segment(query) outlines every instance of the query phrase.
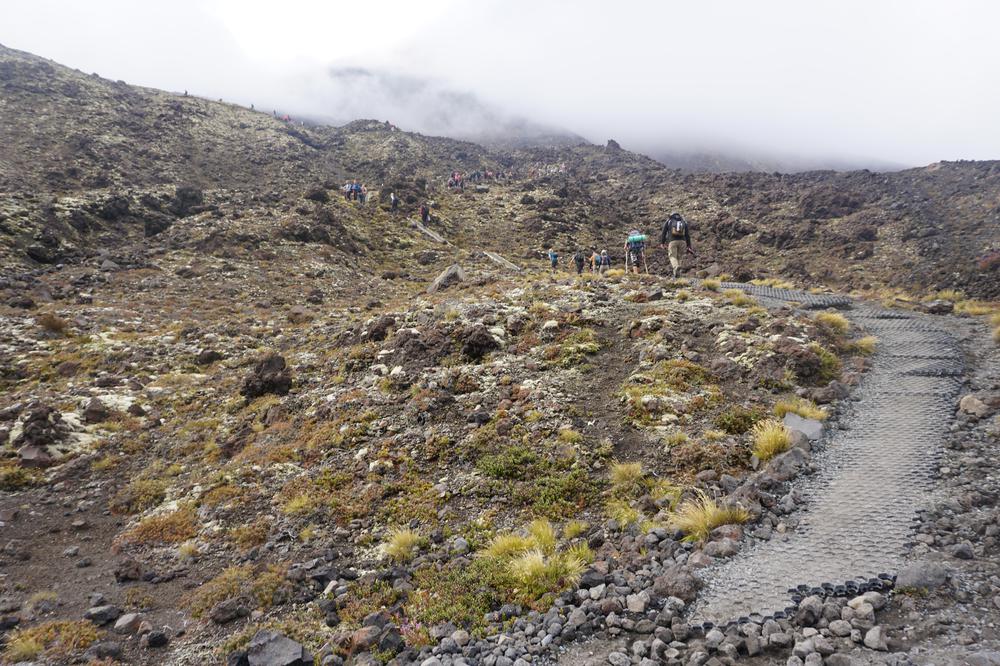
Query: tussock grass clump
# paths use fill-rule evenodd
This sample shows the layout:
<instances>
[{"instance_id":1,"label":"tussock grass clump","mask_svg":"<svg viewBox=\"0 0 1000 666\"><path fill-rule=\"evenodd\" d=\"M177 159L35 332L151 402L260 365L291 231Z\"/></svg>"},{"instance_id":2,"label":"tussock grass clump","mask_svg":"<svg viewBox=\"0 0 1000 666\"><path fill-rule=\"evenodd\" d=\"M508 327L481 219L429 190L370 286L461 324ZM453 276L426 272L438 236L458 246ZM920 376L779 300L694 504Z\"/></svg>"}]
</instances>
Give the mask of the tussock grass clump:
<instances>
[{"instance_id":1,"label":"tussock grass clump","mask_svg":"<svg viewBox=\"0 0 1000 666\"><path fill-rule=\"evenodd\" d=\"M720 430L710 429L712 430L707 430L701 435L705 440L709 442L713 442L720 441L726 438L727 433Z\"/></svg>"},{"instance_id":2,"label":"tussock grass clump","mask_svg":"<svg viewBox=\"0 0 1000 666\"><path fill-rule=\"evenodd\" d=\"M226 600L241 597L254 600L260 608L267 608L287 600L294 586L287 579L285 570L281 567L274 565L260 571L255 571L252 565L235 565L225 569L218 575L192 591L183 600L194 618L201 617L219 603Z\"/></svg>"},{"instance_id":3,"label":"tussock grass clump","mask_svg":"<svg viewBox=\"0 0 1000 666\"><path fill-rule=\"evenodd\" d=\"M874 353L879 341L876 336L868 335L853 341L850 345L850 349L856 353L866 356L868 356Z\"/></svg>"},{"instance_id":4,"label":"tussock grass clump","mask_svg":"<svg viewBox=\"0 0 1000 666\"><path fill-rule=\"evenodd\" d=\"M554 552L557 544L557 537L555 529L549 520L543 519L536 519L529 524L527 528L528 533L537 548L547 555Z\"/></svg>"},{"instance_id":5,"label":"tussock grass clump","mask_svg":"<svg viewBox=\"0 0 1000 666\"><path fill-rule=\"evenodd\" d=\"M583 439L583 435L579 432L571 428L561 428L558 433L558 437L561 442L569 444L573 444L581 442Z\"/></svg>"},{"instance_id":6,"label":"tussock grass clump","mask_svg":"<svg viewBox=\"0 0 1000 666\"><path fill-rule=\"evenodd\" d=\"M642 518L642 514L627 501L619 499L612 499L607 503L605 511L608 517L616 522L623 528L638 524Z\"/></svg>"},{"instance_id":7,"label":"tussock grass clump","mask_svg":"<svg viewBox=\"0 0 1000 666\"><path fill-rule=\"evenodd\" d=\"M481 556L495 559L501 559L513 557L535 547L534 540L529 537L513 533L496 534L484 550L480 552Z\"/></svg>"},{"instance_id":8,"label":"tussock grass clump","mask_svg":"<svg viewBox=\"0 0 1000 666\"><path fill-rule=\"evenodd\" d=\"M817 374L818 379L824 382L828 382L839 378L842 370L842 364L839 358L832 352L826 349L817 343L813 342L808 345L808 349L817 355L820 360L820 368Z\"/></svg>"},{"instance_id":9,"label":"tussock grass clump","mask_svg":"<svg viewBox=\"0 0 1000 666\"><path fill-rule=\"evenodd\" d=\"M675 293L675 297L677 301L682 303L685 302L691 298L691 293L687 290L682 289Z\"/></svg>"},{"instance_id":10,"label":"tussock grass clump","mask_svg":"<svg viewBox=\"0 0 1000 666\"><path fill-rule=\"evenodd\" d=\"M623 495L631 495L641 490L643 485L646 474L640 462L629 463L616 462L611 465L609 474L612 487L612 494L620 496Z\"/></svg>"},{"instance_id":11,"label":"tussock grass clump","mask_svg":"<svg viewBox=\"0 0 1000 666\"><path fill-rule=\"evenodd\" d=\"M753 429L753 444L752 451L761 461L766 461L789 449L791 445L791 434L788 428L778 420L765 420L756 424Z\"/></svg>"},{"instance_id":12,"label":"tussock grass clump","mask_svg":"<svg viewBox=\"0 0 1000 666\"><path fill-rule=\"evenodd\" d=\"M1000 312L997 312L990 317L990 323L992 326L1000 328Z\"/></svg>"},{"instance_id":13,"label":"tussock grass clump","mask_svg":"<svg viewBox=\"0 0 1000 666\"><path fill-rule=\"evenodd\" d=\"M135 514L154 507L161 503L165 497L167 482L157 479L146 479L140 478L133 480L117 493L110 503L110 508L113 513L124 514Z\"/></svg>"},{"instance_id":14,"label":"tussock grass clump","mask_svg":"<svg viewBox=\"0 0 1000 666\"><path fill-rule=\"evenodd\" d=\"M135 526L123 533L120 538L124 543L139 544L156 544L165 545L181 543L197 535L197 525L194 510L188 506L172 512L151 516L142 520Z\"/></svg>"},{"instance_id":15,"label":"tussock grass clump","mask_svg":"<svg viewBox=\"0 0 1000 666\"><path fill-rule=\"evenodd\" d=\"M994 342L1000 344L1000 326L998 326L993 332L992 337Z\"/></svg>"},{"instance_id":16,"label":"tussock grass clump","mask_svg":"<svg viewBox=\"0 0 1000 666\"><path fill-rule=\"evenodd\" d=\"M579 520L571 520L566 522L562 529L562 535L565 540L570 540L585 533L589 529L589 525L587 522Z\"/></svg>"},{"instance_id":17,"label":"tussock grass clump","mask_svg":"<svg viewBox=\"0 0 1000 666\"><path fill-rule=\"evenodd\" d=\"M103 634L94 624L87 620L71 621L60 620L45 622L31 627L16 629L8 635L3 653L4 663L15 663L33 660L43 655L48 660L61 661L70 654L87 648Z\"/></svg>"},{"instance_id":18,"label":"tussock grass clump","mask_svg":"<svg viewBox=\"0 0 1000 666\"><path fill-rule=\"evenodd\" d=\"M0 467L0 490L5 491L16 491L31 485L35 483L41 479L41 475L34 471L23 468L17 465L4 465Z\"/></svg>"},{"instance_id":19,"label":"tussock grass clump","mask_svg":"<svg viewBox=\"0 0 1000 666\"><path fill-rule=\"evenodd\" d=\"M57 335L65 335L68 328L69 324L66 320L51 312L47 312L38 316L36 319L37 324L44 330Z\"/></svg>"},{"instance_id":20,"label":"tussock grass clump","mask_svg":"<svg viewBox=\"0 0 1000 666\"><path fill-rule=\"evenodd\" d=\"M831 311L825 311L817 314L814 318L817 323L840 335L846 334L850 328L850 322L843 314Z\"/></svg>"},{"instance_id":21,"label":"tussock grass clump","mask_svg":"<svg viewBox=\"0 0 1000 666\"><path fill-rule=\"evenodd\" d=\"M397 528L391 531L388 539L384 546L384 551L387 557L391 560L398 563L408 562L412 560L418 550L422 547L426 540L417 532L408 528Z\"/></svg>"},{"instance_id":22,"label":"tussock grass clump","mask_svg":"<svg viewBox=\"0 0 1000 666\"><path fill-rule=\"evenodd\" d=\"M537 598L549 592L577 585L587 563L577 555L568 551L547 555L540 550L533 549L512 560L509 565L510 572L530 597Z\"/></svg>"},{"instance_id":23,"label":"tussock grass clump","mask_svg":"<svg viewBox=\"0 0 1000 666\"><path fill-rule=\"evenodd\" d=\"M829 416L825 409L820 408L813 402L804 398L793 398L795 399L781 400L774 405L774 412L777 417L782 418L788 413L793 413L806 419L824 420Z\"/></svg>"},{"instance_id":24,"label":"tussock grass clump","mask_svg":"<svg viewBox=\"0 0 1000 666\"><path fill-rule=\"evenodd\" d=\"M723 294L732 305L739 307L744 307L754 305L756 301L740 289L728 289L723 292Z\"/></svg>"},{"instance_id":25,"label":"tussock grass clump","mask_svg":"<svg viewBox=\"0 0 1000 666\"><path fill-rule=\"evenodd\" d=\"M959 313L963 313L976 316L988 315L997 311L997 305L993 303L971 299L959 301L955 305L955 312Z\"/></svg>"},{"instance_id":26,"label":"tussock grass clump","mask_svg":"<svg viewBox=\"0 0 1000 666\"><path fill-rule=\"evenodd\" d=\"M789 281L778 278L764 278L762 279L752 279L751 284L758 286L762 286L771 287L777 289L794 289L794 285Z\"/></svg>"},{"instance_id":27,"label":"tussock grass clump","mask_svg":"<svg viewBox=\"0 0 1000 666\"><path fill-rule=\"evenodd\" d=\"M714 292L718 292L721 287L721 281L717 279L709 278L702 281L702 285L706 290Z\"/></svg>"},{"instance_id":28,"label":"tussock grass clump","mask_svg":"<svg viewBox=\"0 0 1000 666\"><path fill-rule=\"evenodd\" d=\"M684 532L686 541L704 541L715 527L728 524L740 524L746 522L749 518L749 514L744 508L721 505L704 492L699 490L695 498L684 501L677 507L670 520L672 526Z\"/></svg>"}]
</instances>

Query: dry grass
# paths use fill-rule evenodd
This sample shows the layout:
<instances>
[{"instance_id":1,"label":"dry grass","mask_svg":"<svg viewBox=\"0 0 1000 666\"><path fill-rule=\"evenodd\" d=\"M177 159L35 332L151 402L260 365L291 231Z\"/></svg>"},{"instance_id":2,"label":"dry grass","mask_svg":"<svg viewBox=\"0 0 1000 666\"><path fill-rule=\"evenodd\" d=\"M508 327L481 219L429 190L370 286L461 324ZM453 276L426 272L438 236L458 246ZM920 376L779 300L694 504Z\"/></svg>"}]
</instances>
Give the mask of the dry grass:
<instances>
[{"instance_id":1,"label":"dry grass","mask_svg":"<svg viewBox=\"0 0 1000 666\"><path fill-rule=\"evenodd\" d=\"M529 595L536 598L547 592L577 585L587 563L578 555L569 551L547 555L538 549L532 549L511 560L509 564L509 572Z\"/></svg>"},{"instance_id":2,"label":"dry grass","mask_svg":"<svg viewBox=\"0 0 1000 666\"><path fill-rule=\"evenodd\" d=\"M619 495L631 495L642 489L644 480L646 475L641 463L626 463L616 462L611 465L610 472L610 479L612 487L612 494Z\"/></svg>"},{"instance_id":3,"label":"dry grass","mask_svg":"<svg viewBox=\"0 0 1000 666\"><path fill-rule=\"evenodd\" d=\"M533 542L535 547L547 555L551 554L555 551L557 543L557 538L556 531L551 522L545 519L536 519L528 525L527 530L530 538Z\"/></svg>"},{"instance_id":4,"label":"dry grass","mask_svg":"<svg viewBox=\"0 0 1000 666\"><path fill-rule=\"evenodd\" d=\"M37 324L43 329L51 333L64 336L68 328L69 324L66 320L51 312L47 312L38 316L36 319Z\"/></svg>"},{"instance_id":5,"label":"dry grass","mask_svg":"<svg viewBox=\"0 0 1000 666\"><path fill-rule=\"evenodd\" d=\"M853 351L862 355L868 356L874 353L879 341L877 337L869 335L858 339L852 342L850 346Z\"/></svg>"},{"instance_id":6,"label":"dry grass","mask_svg":"<svg viewBox=\"0 0 1000 666\"><path fill-rule=\"evenodd\" d=\"M739 307L744 307L753 305L757 302L740 289L728 289L723 292L723 294L732 305Z\"/></svg>"},{"instance_id":7,"label":"dry grass","mask_svg":"<svg viewBox=\"0 0 1000 666\"><path fill-rule=\"evenodd\" d=\"M605 511L609 518L616 521L623 529L639 523L642 518L642 514L628 502L620 499L613 499L607 503Z\"/></svg>"},{"instance_id":8,"label":"dry grass","mask_svg":"<svg viewBox=\"0 0 1000 666\"><path fill-rule=\"evenodd\" d=\"M503 559L515 556L527 551L535 547L534 541L529 537L513 533L506 533L495 535L486 548L479 553L481 556L493 559Z\"/></svg>"},{"instance_id":9,"label":"dry grass","mask_svg":"<svg viewBox=\"0 0 1000 666\"><path fill-rule=\"evenodd\" d=\"M172 512L153 516L144 519L135 526L122 534L120 538L122 542L134 544L157 544L164 545L181 543L197 535L197 524L194 510L188 506Z\"/></svg>"},{"instance_id":10,"label":"dry grass","mask_svg":"<svg viewBox=\"0 0 1000 666\"><path fill-rule=\"evenodd\" d=\"M410 562L426 541L418 532L408 528L396 528L390 532L389 539L384 545L384 551L386 556L391 560L398 563Z\"/></svg>"},{"instance_id":11,"label":"dry grass","mask_svg":"<svg viewBox=\"0 0 1000 666\"><path fill-rule=\"evenodd\" d=\"M777 417L782 418L788 413L793 413L806 419L824 420L828 417L828 413L824 409L817 407L815 403L804 398L793 398L795 399L781 400L774 405L774 412Z\"/></svg>"},{"instance_id":12,"label":"dry grass","mask_svg":"<svg viewBox=\"0 0 1000 666\"><path fill-rule=\"evenodd\" d=\"M969 299L960 301L955 304L955 312L959 313L963 313L975 316L989 315L997 311L998 305L994 303Z\"/></svg>"},{"instance_id":13,"label":"dry grass","mask_svg":"<svg viewBox=\"0 0 1000 666\"><path fill-rule=\"evenodd\" d=\"M992 336L994 342L998 344L1000 344L1000 326L998 326L998 327L994 329Z\"/></svg>"},{"instance_id":14,"label":"dry grass","mask_svg":"<svg viewBox=\"0 0 1000 666\"><path fill-rule=\"evenodd\" d=\"M26 628L16 629L8 635L3 654L4 663L14 663L33 660L44 655L48 661L62 663L70 654L87 648L99 638L102 634L94 624L86 620L78 621L50 621Z\"/></svg>"},{"instance_id":15,"label":"dry grass","mask_svg":"<svg viewBox=\"0 0 1000 666\"><path fill-rule=\"evenodd\" d=\"M578 520L571 520L566 522L562 529L562 535L565 540L570 540L585 533L589 529L589 525L587 522Z\"/></svg>"},{"instance_id":16,"label":"dry grass","mask_svg":"<svg viewBox=\"0 0 1000 666\"><path fill-rule=\"evenodd\" d=\"M991 326L1000 328L1000 312L997 312L990 317L990 324Z\"/></svg>"},{"instance_id":17,"label":"dry grass","mask_svg":"<svg viewBox=\"0 0 1000 666\"><path fill-rule=\"evenodd\" d=\"M722 506L704 492L699 490L696 498L683 501L673 514L670 522L672 526L684 532L686 541L702 541L706 539L713 529L722 525L745 523L749 518L749 513L740 507Z\"/></svg>"},{"instance_id":18,"label":"dry grass","mask_svg":"<svg viewBox=\"0 0 1000 666\"><path fill-rule=\"evenodd\" d=\"M770 419L756 423L753 429L753 443L752 452L762 461L766 461L789 449L791 445L791 434L788 428L782 423L776 420Z\"/></svg>"},{"instance_id":19,"label":"dry grass","mask_svg":"<svg viewBox=\"0 0 1000 666\"><path fill-rule=\"evenodd\" d=\"M709 291L716 292L720 291L721 285L721 281L717 279L713 279L709 278L702 281L702 287Z\"/></svg>"},{"instance_id":20,"label":"dry grass","mask_svg":"<svg viewBox=\"0 0 1000 666\"><path fill-rule=\"evenodd\" d=\"M814 318L817 323L840 335L846 334L850 328L850 322L843 314L831 311L819 312Z\"/></svg>"}]
</instances>

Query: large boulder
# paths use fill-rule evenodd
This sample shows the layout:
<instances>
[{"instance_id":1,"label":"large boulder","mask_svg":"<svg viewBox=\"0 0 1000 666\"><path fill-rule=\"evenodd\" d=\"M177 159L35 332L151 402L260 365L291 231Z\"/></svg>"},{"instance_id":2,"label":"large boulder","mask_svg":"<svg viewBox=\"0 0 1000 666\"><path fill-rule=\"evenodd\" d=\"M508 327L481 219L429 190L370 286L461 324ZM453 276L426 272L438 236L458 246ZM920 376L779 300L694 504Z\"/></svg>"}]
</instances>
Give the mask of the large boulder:
<instances>
[{"instance_id":1,"label":"large boulder","mask_svg":"<svg viewBox=\"0 0 1000 666\"><path fill-rule=\"evenodd\" d=\"M676 597L686 602L690 602L694 600L701 585L701 581L695 576L689 568L681 564L675 564L666 568L663 573L654 580L653 589L653 594L659 598Z\"/></svg>"},{"instance_id":2,"label":"large boulder","mask_svg":"<svg viewBox=\"0 0 1000 666\"><path fill-rule=\"evenodd\" d=\"M453 264L439 274L428 288L426 292L430 294L448 288L456 284L466 281L467 277L463 269L458 264Z\"/></svg>"},{"instance_id":3,"label":"large boulder","mask_svg":"<svg viewBox=\"0 0 1000 666\"><path fill-rule=\"evenodd\" d=\"M783 418L783 422L786 427L791 430L803 433L809 440L814 441L818 440L822 437L823 429L823 423L815 419L804 418L792 412L787 412Z\"/></svg>"},{"instance_id":4,"label":"large boulder","mask_svg":"<svg viewBox=\"0 0 1000 666\"><path fill-rule=\"evenodd\" d=\"M768 464L765 470L765 474L780 482L788 481L798 475L808 463L810 458L809 454L801 448L793 448L773 458Z\"/></svg>"},{"instance_id":5,"label":"large boulder","mask_svg":"<svg viewBox=\"0 0 1000 666\"><path fill-rule=\"evenodd\" d=\"M950 569L938 563L930 561L918 561L905 566L898 572L895 584L896 589L934 590L947 582L951 575Z\"/></svg>"},{"instance_id":6,"label":"large boulder","mask_svg":"<svg viewBox=\"0 0 1000 666\"><path fill-rule=\"evenodd\" d=\"M499 344L483 325L479 324L467 328L461 333L462 353L465 356L473 360L480 360L488 353L498 348Z\"/></svg>"},{"instance_id":7,"label":"large boulder","mask_svg":"<svg viewBox=\"0 0 1000 666\"><path fill-rule=\"evenodd\" d=\"M246 655L249 666L308 666L314 663L312 655L300 644L277 632L268 630L261 630L256 633L249 644Z\"/></svg>"},{"instance_id":8,"label":"large boulder","mask_svg":"<svg viewBox=\"0 0 1000 666\"><path fill-rule=\"evenodd\" d=\"M292 379L285 360L282 356L275 354L268 354L257 362L252 370L245 380L241 392L248 401L260 396L268 394L286 395L291 387Z\"/></svg>"}]
</instances>

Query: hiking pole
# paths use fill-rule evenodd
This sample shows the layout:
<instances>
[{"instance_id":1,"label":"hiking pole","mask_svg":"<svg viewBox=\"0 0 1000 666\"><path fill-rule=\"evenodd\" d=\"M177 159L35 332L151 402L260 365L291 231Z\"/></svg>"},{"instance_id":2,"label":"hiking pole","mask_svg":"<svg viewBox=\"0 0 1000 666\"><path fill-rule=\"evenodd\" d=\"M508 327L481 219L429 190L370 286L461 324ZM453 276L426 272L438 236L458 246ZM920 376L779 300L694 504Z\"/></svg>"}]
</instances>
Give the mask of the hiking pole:
<instances>
[{"instance_id":1,"label":"hiking pole","mask_svg":"<svg viewBox=\"0 0 1000 666\"><path fill-rule=\"evenodd\" d=\"M646 258L645 252L643 252L642 257L644 266L644 270L647 275L648 273L648 264Z\"/></svg>"}]
</instances>

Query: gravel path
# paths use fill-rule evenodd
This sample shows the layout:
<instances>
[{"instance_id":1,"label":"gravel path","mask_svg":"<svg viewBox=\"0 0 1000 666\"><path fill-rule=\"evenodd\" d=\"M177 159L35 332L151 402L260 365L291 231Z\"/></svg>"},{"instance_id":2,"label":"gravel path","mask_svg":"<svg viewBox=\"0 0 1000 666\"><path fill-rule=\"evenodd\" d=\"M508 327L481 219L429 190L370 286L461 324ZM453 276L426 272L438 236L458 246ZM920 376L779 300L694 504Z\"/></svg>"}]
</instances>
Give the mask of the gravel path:
<instances>
[{"instance_id":1,"label":"gravel path","mask_svg":"<svg viewBox=\"0 0 1000 666\"><path fill-rule=\"evenodd\" d=\"M930 500L933 487L931 472L950 423L964 368L959 346L941 318L866 307L847 310L848 318L881 340L871 368L835 431L827 435L825 448L817 457L821 471L799 485L804 505L797 530L761 543L705 572L707 585L694 610L694 618L719 623L758 613L766 616L790 607L790 588L803 584L813 587L896 572L912 537L915 512ZM771 300L796 301L807 307L849 307L849 303L811 294L740 285L746 292Z\"/></svg>"}]
</instances>

